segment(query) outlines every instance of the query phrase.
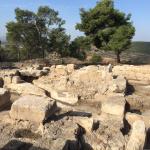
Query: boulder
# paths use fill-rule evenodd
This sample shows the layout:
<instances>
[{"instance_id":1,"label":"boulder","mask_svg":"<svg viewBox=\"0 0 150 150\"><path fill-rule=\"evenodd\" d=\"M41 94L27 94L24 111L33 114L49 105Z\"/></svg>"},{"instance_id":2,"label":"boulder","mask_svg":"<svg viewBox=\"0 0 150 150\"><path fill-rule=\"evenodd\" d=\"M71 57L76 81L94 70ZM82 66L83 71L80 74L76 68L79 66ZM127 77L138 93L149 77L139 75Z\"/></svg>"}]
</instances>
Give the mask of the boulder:
<instances>
[{"instance_id":1,"label":"boulder","mask_svg":"<svg viewBox=\"0 0 150 150\"><path fill-rule=\"evenodd\" d=\"M119 96L115 95L117 96L112 96L108 97L108 99L104 101L102 101L102 104L101 109L102 113L104 113L114 115L121 117L125 116L124 115L125 105L125 98L123 96Z\"/></svg>"},{"instance_id":2,"label":"boulder","mask_svg":"<svg viewBox=\"0 0 150 150\"><path fill-rule=\"evenodd\" d=\"M143 121L139 120L137 121L136 121L133 123L131 135L127 144L127 146L126 150L143 150L144 144L145 144L146 132L145 125Z\"/></svg>"},{"instance_id":3,"label":"boulder","mask_svg":"<svg viewBox=\"0 0 150 150\"><path fill-rule=\"evenodd\" d=\"M12 92L25 95L30 95L28 94L34 95L45 96L45 91L42 89L41 89L30 83L25 83L15 84L11 83L13 84L9 84L5 86L7 88Z\"/></svg>"},{"instance_id":4,"label":"boulder","mask_svg":"<svg viewBox=\"0 0 150 150\"><path fill-rule=\"evenodd\" d=\"M4 107L9 105L10 103L10 92L7 90L3 88L0 88L0 109L2 109Z\"/></svg>"},{"instance_id":5,"label":"boulder","mask_svg":"<svg viewBox=\"0 0 150 150\"><path fill-rule=\"evenodd\" d=\"M56 102L50 99L45 97L41 97L33 95L27 95L20 98L12 104L11 110L10 111L10 115L12 119L21 120L26 120L34 122L41 123L45 120L51 115L52 115L56 112L57 108Z\"/></svg>"}]
</instances>

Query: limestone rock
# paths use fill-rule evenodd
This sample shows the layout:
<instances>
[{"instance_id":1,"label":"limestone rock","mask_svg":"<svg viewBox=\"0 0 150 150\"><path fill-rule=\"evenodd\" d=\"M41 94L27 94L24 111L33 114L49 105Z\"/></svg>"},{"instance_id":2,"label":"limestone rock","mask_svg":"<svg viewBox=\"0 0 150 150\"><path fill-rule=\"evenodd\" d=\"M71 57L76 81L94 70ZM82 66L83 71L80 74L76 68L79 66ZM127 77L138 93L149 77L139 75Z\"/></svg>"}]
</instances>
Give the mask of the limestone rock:
<instances>
[{"instance_id":1,"label":"limestone rock","mask_svg":"<svg viewBox=\"0 0 150 150\"><path fill-rule=\"evenodd\" d=\"M21 80L20 76L13 76L12 79L12 83L14 84L23 83L25 81Z\"/></svg>"},{"instance_id":2,"label":"limestone rock","mask_svg":"<svg viewBox=\"0 0 150 150\"><path fill-rule=\"evenodd\" d=\"M11 84L6 85L6 88L10 89L11 92L15 92L16 93L25 95L29 94L34 95L45 96L45 91L42 89L41 89L30 83L28 83L14 84L13 83Z\"/></svg>"},{"instance_id":3,"label":"limestone rock","mask_svg":"<svg viewBox=\"0 0 150 150\"><path fill-rule=\"evenodd\" d=\"M74 64L69 64L68 63L67 68L68 73L72 73L73 72L75 68Z\"/></svg>"},{"instance_id":4,"label":"limestone rock","mask_svg":"<svg viewBox=\"0 0 150 150\"><path fill-rule=\"evenodd\" d=\"M110 63L107 67L107 71L110 72L112 72L112 65Z\"/></svg>"},{"instance_id":5,"label":"limestone rock","mask_svg":"<svg viewBox=\"0 0 150 150\"><path fill-rule=\"evenodd\" d=\"M142 120L142 115L137 114L133 113L127 112L125 116L126 119L131 126L132 126L135 121Z\"/></svg>"},{"instance_id":6,"label":"limestone rock","mask_svg":"<svg viewBox=\"0 0 150 150\"><path fill-rule=\"evenodd\" d=\"M139 120L137 122L136 120L133 124L131 135L129 141L128 141L126 150L142 150L144 146L146 134L145 125L143 121Z\"/></svg>"},{"instance_id":7,"label":"limestone rock","mask_svg":"<svg viewBox=\"0 0 150 150\"><path fill-rule=\"evenodd\" d=\"M148 110L142 113L143 120L148 130L149 127L150 129L150 111Z\"/></svg>"},{"instance_id":8,"label":"limestone rock","mask_svg":"<svg viewBox=\"0 0 150 150\"><path fill-rule=\"evenodd\" d=\"M34 64L33 67L33 69L38 70L42 70L43 69L43 65L38 64Z\"/></svg>"},{"instance_id":9,"label":"limestone rock","mask_svg":"<svg viewBox=\"0 0 150 150\"><path fill-rule=\"evenodd\" d=\"M116 93L125 93L126 91L126 86L127 82L125 78L123 76L119 76L115 79L113 79L112 85L110 85L109 91Z\"/></svg>"},{"instance_id":10,"label":"limestone rock","mask_svg":"<svg viewBox=\"0 0 150 150\"><path fill-rule=\"evenodd\" d=\"M52 89L51 88L51 93L50 91L51 97L64 103L70 104L73 105L77 103L78 101L78 96L75 94L65 91L59 91Z\"/></svg>"},{"instance_id":11,"label":"limestone rock","mask_svg":"<svg viewBox=\"0 0 150 150\"><path fill-rule=\"evenodd\" d=\"M66 66L62 65L57 65L55 69L55 73L58 75L67 75L67 71Z\"/></svg>"},{"instance_id":12,"label":"limestone rock","mask_svg":"<svg viewBox=\"0 0 150 150\"><path fill-rule=\"evenodd\" d=\"M134 122L140 120L144 121L145 125L147 129L150 128L150 111L147 111L143 112L140 116L139 114L131 113L130 112L126 113L126 119L131 126L132 126Z\"/></svg>"},{"instance_id":13,"label":"limestone rock","mask_svg":"<svg viewBox=\"0 0 150 150\"><path fill-rule=\"evenodd\" d=\"M11 84L12 82L12 76L4 76L4 85Z\"/></svg>"},{"instance_id":14,"label":"limestone rock","mask_svg":"<svg viewBox=\"0 0 150 150\"><path fill-rule=\"evenodd\" d=\"M50 67L43 67L43 70L47 70L50 71Z\"/></svg>"},{"instance_id":15,"label":"limestone rock","mask_svg":"<svg viewBox=\"0 0 150 150\"><path fill-rule=\"evenodd\" d=\"M6 106L8 106L9 103L10 105L10 95L9 91L3 88L0 88L0 109L1 109Z\"/></svg>"},{"instance_id":16,"label":"limestone rock","mask_svg":"<svg viewBox=\"0 0 150 150\"><path fill-rule=\"evenodd\" d=\"M88 133L92 131L93 125L93 118L83 117L77 117L73 119L75 120L75 122L84 128Z\"/></svg>"},{"instance_id":17,"label":"limestone rock","mask_svg":"<svg viewBox=\"0 0 150 150\"><path fill-rule=\"evenodd\" d=\"M114 115L122 117L124 116L125 104L125 98L122 96L109 96L107 100L102 102L101 110L103 114L104 113Z\"/></svg>"},{"instance_id":18,"label":"limestone rock","mask_svg":"<svg viewBox=\"0 0 150 150\"><path fill-rule=\"evenodd\" d=\"M54 114L57 109L57 107L56 102L48 98L36 96L31 95L27 95L22 97L13 103L10 111L10 115L12 119L23 120L33 121L34 122L41 123L45 120L51 115Z\"/></svg>"},{"instance_id":19,"label":"limestone rock","mask_svg":"<svg viewBox=\"0 0 150 150\"><path fill-rule=\"evenodd\" d=\"M46 70L35 70L31 68L27 68L29 69L21 70L19 71L22 76L31 76L36 78L37 77L41 77L39 76L46 75L44 74L49 72ZM46 71L46 72L45 73L45 71Z\"/></svg>"}]
</instances>

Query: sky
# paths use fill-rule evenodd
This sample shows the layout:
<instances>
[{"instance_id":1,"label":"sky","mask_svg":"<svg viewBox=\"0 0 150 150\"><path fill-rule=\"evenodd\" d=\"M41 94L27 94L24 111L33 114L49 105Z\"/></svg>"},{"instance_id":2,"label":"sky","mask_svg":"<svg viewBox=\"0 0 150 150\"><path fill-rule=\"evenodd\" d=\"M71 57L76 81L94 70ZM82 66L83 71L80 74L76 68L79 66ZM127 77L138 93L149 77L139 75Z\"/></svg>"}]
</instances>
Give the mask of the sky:
<instances>
[{"instance_id":1,"label":"sky","mask_svg":"<svg viewBox=\"0 0 150 150\"><path fill-rule=\"evenodd\" d=\"M99 0L0 0L0 40L4 40L6 33L6 29L5 27L7 22L12 21L16 20L15 19L14 9L17 7L34 11L36 12L38 7L47 5L52 8L53 8L58 11L59 11L60 17L67 21L66 22L65 26L67 34L71 35L72 40L73 39L78 36L83 35L83 33L82 33L77 30L75 30L75 27L76 23L80 22L79 8L83 8L88 9L93 7L97 4L95 3ZM132 18L131 19L136 29L136 33L133 39L135 41L150 41L150 0L114 0L116 8L126 13L130 13L132 14Z\"/></svg>"}]
</instances>

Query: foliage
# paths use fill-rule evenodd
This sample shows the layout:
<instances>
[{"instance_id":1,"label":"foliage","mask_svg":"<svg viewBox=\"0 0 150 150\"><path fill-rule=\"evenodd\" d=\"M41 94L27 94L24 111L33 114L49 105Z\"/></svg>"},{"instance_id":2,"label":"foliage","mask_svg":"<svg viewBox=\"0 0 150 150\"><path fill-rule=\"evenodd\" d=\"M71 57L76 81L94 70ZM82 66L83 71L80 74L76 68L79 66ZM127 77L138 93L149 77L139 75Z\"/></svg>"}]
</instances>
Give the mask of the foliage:
<instances>
[{"instance_id":1,"label":"foliage","mask_svg":"<svg viewBox=\"0 0 150 150\"><path fill-rule=\"evenodd\" d=\"M99 2L98 2L96 6L93 8L86 11L85 9L81 9L80 13L81 19L81 23L76 24L76 28L85 33L85 35L91 38L94 45L98 48L104 50L110 50L115 52L117 56L117 62L120 62L120 56L121 52L129 48L130 43L131 45L131 40L134 35L135 31L135 29L132 24L130 20L131 16L130 14L127 15L114 8L114 5L113 0L103 0Z\"/></svg>"},{"instance_id":2,"label":"foliage","mask_svg":"<svg viewBox=\"0 0 150 150\"><path fill-rule=\"evenodd\" d=\"M102 60L101 56L98 54L94 53L92 56L91 60L89 61L92 63L100 63Z\"/></svg>"},{"instance_id":3,"label":"foliage","mask_svg":"<svg viewBox=\"0 0 150 150\"><path fill-rule=\"evenodd\" d=\"M69 36L66 34L64 29L62 28L59 28L51 30L51 32L49 34L49 43L50 51L55 51L60 54L62 55L60 56L68 56L69 54L69 48L70 36Z\"/></svg>"},{"instance_id":4,"label":"foliage","mask_svg":"<svg viewBox=\"0 0 150 150\"><path fill-rule=\"evenodd\" d=\"M37 13L27 10L23 10L19 8L15 9L16 20L14 23L14 21L7 23L6 27L7 29L7 37L9 48L13 50L15 48L17 52L18 60L20 60L21 54L25 54L26 55L28 59L39 57L45 57L45 53L50 51L50 49L54 48L54 45L58 45L57 49L58 48L63 50L61 51L65 51L64 49L68 43L69 39L65 33L65 30L61 27L66 22L59 17L59 13L53 9L52 9L47 6L42 6L38 9ZM55 41L54 39L54 35L57 31L57 35Z\"/></svg>"},{"instance_id":5,"label":"foliage","mask_svg":"<svg viewBox=\"0 0 150 150\"><path fill-rule=\"evenodd\" d=\"M91 39L88 37L81 36L76 38L71 42L70 47L70 55L74 57L81 59L79 60L84 60L86 57L86 51L87 53L90 49L91 51Z\"/></svg>"}]
</instances>

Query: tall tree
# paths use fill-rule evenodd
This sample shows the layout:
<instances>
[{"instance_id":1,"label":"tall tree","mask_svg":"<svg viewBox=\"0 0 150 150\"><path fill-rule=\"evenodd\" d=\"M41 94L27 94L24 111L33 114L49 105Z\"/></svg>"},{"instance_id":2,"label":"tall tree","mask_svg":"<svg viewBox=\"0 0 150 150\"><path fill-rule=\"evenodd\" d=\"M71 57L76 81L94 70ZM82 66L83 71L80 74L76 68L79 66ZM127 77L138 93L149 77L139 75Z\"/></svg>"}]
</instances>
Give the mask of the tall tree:
<instances>
[{"instance_id":1,"label":"tall tree","mask_svg":"<svg viewBox=\"0 0 150 150\"><path fill-rule=\"evenodd\" d=\"M81 9L80 13L81 19L81 23L76 24L76 29L78 29L83 32L92 39L93 44L98 48L104 50L109 50L114 51L117 57L117 62L120 63L120 56L121 52L129 48L130 44L135 32L135 28L133 26L131 20L130 22L131 15L129 14L127 15L117 9L115 9L113 0L103 0L99 2L98 2L96 6L93 8L86 11L85 9Z\"/></svg>"},{"instance_id":2,"label":"tall tree","mask_svg":"<svg viewBox=\"0 0 150 150\"><path fill-rule=\"evenodd\" d=\"M54 30L59 29L57 28L61 28L61 26L65 24L65 21L60 18L59 15L58 11L54 11L56 10L50 8L47 6L42 6L40 7L39 8L36 16L36 20L35 25L38 32L39 44L40 46L38 47L42 50L43 54L43 59L45 56L45 50L48 50L49 48L49 44L48 44L50 39L49 38L50 33Z\"/></svg>"},{"instance_id":3,"label":"tall tree","mask_svg":"<svg viewBox=\"0 0 150 150\"><path fill-rule=\"evenodd\" d=\"M70 55L74 57L78 58L82 60L86 58L86 51L87 53L90 49L91 51L91 39L88 37L82 36L80 36L76 38L71 42L70 47Z\"/></svg>"},{"instance_id":4,"label":"tall tree","mask_svg":"<svg viewBox=\"0 0 150 150\"><path fill-rule=\"evenodd\" d=\"M42 7L39 7L37 13L27 10L23 10L19 8L15 9L16 19L16 21L14 22L10 22L6 25L7 31L7 39L9 43L9 45L15 46L18 50L18 61L19 59L21 50L25 50L28 59L34 58L33 56L33 54L36 58L38 53L39 56L45 57L45 51L47 51L51 48L49 48L49 43L50 39L49 38L49 34L51 31L51 30L59 28L65 23L59 16L58 12L46 6Z\"/></svg>"},{"instance_id":5,"label":"tall tree","mask_svg":"<svg viewBox=\"0 0 150 150\"><path fill-rule=\"evenodd\" d=\"M61 56L65 56L69 55L69 48L70 36L65 33L65 29L63 28L59 28L51 30L51 32L49 34L49 39L50 51L55 51L61 55Z\"/></svg>"}]
</instances>

